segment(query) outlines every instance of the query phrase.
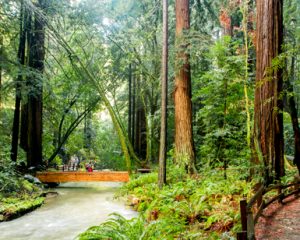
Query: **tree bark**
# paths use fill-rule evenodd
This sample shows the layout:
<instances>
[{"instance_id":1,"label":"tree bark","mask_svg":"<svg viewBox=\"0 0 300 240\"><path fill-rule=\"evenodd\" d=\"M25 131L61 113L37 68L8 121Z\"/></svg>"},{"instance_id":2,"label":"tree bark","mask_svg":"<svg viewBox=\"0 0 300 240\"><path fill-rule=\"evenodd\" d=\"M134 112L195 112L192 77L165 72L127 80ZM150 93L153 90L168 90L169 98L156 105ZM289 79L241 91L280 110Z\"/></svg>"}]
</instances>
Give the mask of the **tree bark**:
<instances>
[{"instance_id":1,"label":"tree bark","mask_svg":"<svg viewBox=\"0 0 300 240\"><path fill-rule=\"evenodd\" d=\"M45 51L44 47L45 41L45 25L43 20L36 12L34 22L34 32L32 36L30 54L29 65L35 72L33 76L30 76L29 83L32 88L33 86L33 91L29 92L28 99L28 143L27 160L28 166L33 166L37 167L42 164L42 113L43 103L42 99L43 95L43 89L42 76L44 69L44 65ZM39 0L37 6L38 4L39 9L43 10L46 4L45 0Z\"/></svg>"},{"instance_id":2,"label":"tree bark","mask_svg":"<svg viewBox=\"0 0 300 240\"><path fill-rule=\"evenodd\" d=\"M140 155L140 150L139 152L140 146L140 132L141 132L140 128L141 124L140 125L141 117L141 105L140 88L140 77L138 76L137 75L135 81L136 79L135 95L136 99L135 106L135 114L134 131L135 129L134 146L135 151L139 157Z\"/></svg>"},{"instance_id":3,"label":"tree bark","mask_svg":"<svg viewBox=\"0 0 300 240\"><path fill-rule=\"evenodd\" d=\"M18 149L19 134L20 122L20 116L21 94L21 83L23 80L22 74L21 70L19 70L19 74L15 82L15 105L13 121L12 132L11 154L11 160L15 162L17 161ZM25 27L27 16L26 17L26 12L24 9L24 4L22 0L21 4L20 17L20 25L18 53L18 59L20 66L21 67L25 65L25 57L26 37L26 31L24 25Z\"/></svg>"},{"instance_id":4,"label":"tree bark","mask_svg":"<svg viewBox=\"0 0 300 240\"><path fill-rule=\"evenodd\" d=\"M254 135L256 158L264 163L264 176L267 183L271 182L274 178L279 179L284 175L283 122L282 113L283 105L281 96L283 83L282 76L282 70L272 68L272 60L282 52L281 46L283 42L283 20L282 16L283 0L257 0L257 35L256 54L257 58L256 65L256 79L255 102L254 127Z\"/></svg>"},{"instance_id":5,"label":"tree bark","mask_svg":"<svg viewBox=\"0 0 300 240\"><path fill-rule=\"evenodd\" d=\"M141 85L143 78L142 74L140 76L136 78L136 109L135 118L136 116L135 123L135 128L134 126L135 132L135 145L134 143L136 153L141 159L145 159L146 157L147 140L146 137L146 110L144 105L143 102L141 94Z\"/></svg>"},{"instance_id":6,"label":"tree bark","mask_svg":"<svg viewBox=\"0 0 300 240\"><path fill-rule=\"evenodd\" d=\"M28 94L22 96L21 107L21 111L20 142L20 146L26 153L28 150ZM26 44L25 55L26 55L25 60L27 66L30 60L30 52L32 44L31 44L33 28L32 19L32 14L29 8L25 7L25 13L27 18L25 20L26 24L24 25L25 31ZM23 92L28 92L29 86L28 77L27 77L25 82L26 83L21 86L26 90Z\"/></svg>"},{"instance_id":7,"label":"tree bark","mask_svg":"<svg viewBox=\"0 0 300 240\"><path fill-rule=\"evenodd\" d=\"M128 125L127 130L129 139L132 144L132 68L130 63L129 65L129 67L128 72L129 70L128 79Z\"/></svg>"},{"instance_id":8,"label":"tree bark","mask_svg":"<svg viewBox=\"0 0 300 240\"><path fill-rule=\"evenodd\" d=\"M133 74L132 82L133 86L132 101L132 119L131 136L131 141L133 148L135 144L135 130L136 132L135 125L135 121L136 105L136 75L134 70L133 69L133 73L132 76Z\"/></svg>"},{"instance_id":9,"label":"tree bark","mask_svg":"<svg viewBox=\"0 0 300 240\"><path fill-rule=\"evenodd\" d=\"M183 31L190 29L189 0L176 0L176 48L177 46L176 65L175 88L174 92L175 114L175 159L177 164L184 165L187 169L188 173L192 174L196 171L195 166L195 159L192 124L192 112L191 89L191 80L189 59L189 55L185 51L187 44L183 39L184 35Z\"/></svg>"},{"instance_id":10,"label":"tree bark","mask_svg":"<svg viewBox=\"0 0 300 240\"><path fill-rule=\"evenodd\" d=\"M167 105L168 83L168 0L163 0L163 39L162 62L162 72L161 95L161 120L160 139L159 162L159 166L158 185L160 190L166 182L166 156L167 148L166 150L167 144Z\"/></svg>"}]
</instances>

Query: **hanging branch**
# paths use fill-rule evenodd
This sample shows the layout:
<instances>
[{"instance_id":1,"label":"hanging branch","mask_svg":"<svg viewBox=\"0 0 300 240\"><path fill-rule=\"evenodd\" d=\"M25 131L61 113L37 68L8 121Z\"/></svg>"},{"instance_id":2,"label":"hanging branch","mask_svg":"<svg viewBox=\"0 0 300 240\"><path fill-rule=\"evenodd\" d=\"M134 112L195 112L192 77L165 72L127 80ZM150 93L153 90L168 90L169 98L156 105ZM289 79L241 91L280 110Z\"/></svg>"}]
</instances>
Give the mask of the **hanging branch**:
<instances>
[{"instance_id":1,"label":"hanging branch","mask_svg":"<svg viewBox=\"0 0 300 240\"><path fill-rule=\"evenodd\" d=\"M61 141L61 137L62 127L66 116L70 111L70 110L75 103L77 102L78 96L79 95L75 95L69 104L70 105L66 108L65 109L60 122L59 124L58 137L58 141L59 145Z\"/></svg>"},{"instance_id":2,"label":"hanging branch","mask_svg":"<svg viewBox=\"0 0 300 240\"><path fill-rule=\"evenodd\" d=\"M59 136L58 146L49 158L48 161L49 163L54 159L61 149L69 137L72 133L82 121L96 106L100 100L101 99L98 99L94 102L83 112L71 123L67 130L64 134L63 137Z\"/></svg>"}]
</instances>

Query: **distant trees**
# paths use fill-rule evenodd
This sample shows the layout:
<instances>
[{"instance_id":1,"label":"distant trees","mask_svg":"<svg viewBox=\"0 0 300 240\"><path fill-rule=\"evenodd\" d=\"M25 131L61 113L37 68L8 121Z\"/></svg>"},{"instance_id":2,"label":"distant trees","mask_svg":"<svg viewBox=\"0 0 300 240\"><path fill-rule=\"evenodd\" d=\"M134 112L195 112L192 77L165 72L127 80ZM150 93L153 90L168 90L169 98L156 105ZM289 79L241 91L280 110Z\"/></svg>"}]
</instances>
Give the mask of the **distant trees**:
<instances>
[{"instance_id":1,"label":"distant trees","mask_svg":"<svg viewBox=\"0 0 300 240\"><path fill-rule=\"evenodd\" d=\"M175 158L177 163L186 167L188 173L192 174L196 171L195 166L195 158L192 123L192 112L191 89L191 77L189 59L188 53L186 52L187 44L185 40L185 31L190 28L189 0L176 0L175 6L176 16L176 45L177 51L176 56L175 79L174 99L175 109Z\"/></svg>"},{"instance_id":2,"label":"distant trees","mask_svg":"<svg viewBox=\"0 0 300 240\"><path fill-rule=\"evenodd\" d=\"M272 60L278 56L282 52L283 34L283 0L257 0L257 29L256 36L257 40L256 49L256 87L255 92L254 135L256 158L264 163L264 176L267 182L271 182L273 178L278 179L284 175L283 123L282 111L283 107L282 102L282 85L283 87L282 68L277 68L272 66Z\"/></svg>"},{"instance_id":3,"label":"distant trees","mask_svg":"<svg viewBox=\"0 0 300 240\"><path fill-rule=\"evenodd\" d=\"M288 41L284 53L280 56L282 40L281 21L282 1L257 1L258 18L256 35L253 29L255 6L254 1L235 1L175 0L169 7L170 20L169 31L177 33L167 36L165 24L164 43L162 45L162 14L162 2L166 11L167 2L159 0L127 1L80 1L79 6L68 1L54 1L45 9L46 0L19 1L14 5L4 1L0 24L2 36L0 65L1 91L1 130L0 138L5 144L4 152L18 163L28 156L28 166L36 166L42 163L42 129L44 145L43 156L50 161L60 163L59 155L62 148L69 152L86 152L87 148L96 154L97 144L102 141L90 136L97 127L96 121L103 118L103 124L110 120L100 114L93 114L106 108L115 130L110 136L119 136L120 142L116 141L110 147L119 160L125 155L127 168L148 167L157 162L160 149L160 185L165 182L166 150L174 157L174 163L182 167L192 175L196 170L195 155L197 155L197 167L221 167L225 169L232 164L249 168L250 136L254 130L256 158L260 163L264 163L266 178L279 177L283 174L282 155L282 98L293 121L284 123L288 126L285 133L289 139L288 150L290 156L295 147L295 161L300 169L298 108L299 102L298 77L299 73L298 52L293 50L298 46L299 33L293 29L298 17L290 14L298 3L292 0L285 4L286 18L285 37ZM167 85L173 88L174 103L169 104L168 123L166 113ZM257 84L254 88L254 44L258 38L257 53ZM169 77L176 78L174 82L166 83L168 72L160 73L162 62L165 70L169 66ZM284 71L286 93L282 93L282 66ZM167 48L169 48L171 65L167 66ZM254 90L256 91L255 114L253 110ZM294 130L295 144L290 144ZM45 26L48 36L45 47ZM17 152L19 143L23 151ZM164 81L159 89L161 76ZM265 9L267 3L273 8ZM255 115L255 123L252 128L252 121ZM221 34L222 28L227 35ZM119 154L122 148L124 155Z\"/></svg>"}]
</instances>

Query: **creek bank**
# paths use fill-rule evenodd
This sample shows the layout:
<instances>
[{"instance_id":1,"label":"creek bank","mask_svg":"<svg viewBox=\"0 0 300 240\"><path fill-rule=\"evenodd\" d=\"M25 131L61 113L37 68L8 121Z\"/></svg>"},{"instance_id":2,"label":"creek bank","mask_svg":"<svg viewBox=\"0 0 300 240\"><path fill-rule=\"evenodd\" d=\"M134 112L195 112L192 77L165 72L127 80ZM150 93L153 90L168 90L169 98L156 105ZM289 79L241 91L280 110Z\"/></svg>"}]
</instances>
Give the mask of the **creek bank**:
<instances>
[{"instance_id":1,"label":"creek bank","mask_svg":"<svg viewBox=\"0 0 300 240\"><path fill-rule=\"evenodd\" d=\"M84 231L90 226L96 225L106 220L112 212L116 212L124 216L129 219L137 215L136 212L125 206L124 202L114 198L114 193L123 185L119 183L101 182L78 182L76 183L62 183L57 188L49 190L57 193L50 192L47 196L43 205L34 211L12 221L8 221L0 223L0 240L14 239L15 240L54 240L52 239L66 240L75 239L77 235Z\"/></svg>"},{"instance_id":2,"label":"creek bank","mask_svg":"<svg viewBox=\"0 0 300 240\"><path fill-rule=\"evenodd\" d=\"M24 178L20 178L16 179L16 187L10 191L6 192L0 194L0 222L13 220L40 207L44 202L46 197L49 195L55 195L55 193L45 191L43 185L39 181L39 180L34 177L30 175L25 175Z\"/></svg>"},{"instance_id":3,"label":"creek bank","mask_svg":"<svg viewBox=\"0 0 300 240\"><path fill-rule=\"evenodd\" d=\"M1 200L0 215L0 222L5 221L9 221L17 218L24 215L25 214L32 211L41 206L44 202L45 198L40 196L36 197L23 199L17 198L6 198Z\"/></svg>"}]
</instances>

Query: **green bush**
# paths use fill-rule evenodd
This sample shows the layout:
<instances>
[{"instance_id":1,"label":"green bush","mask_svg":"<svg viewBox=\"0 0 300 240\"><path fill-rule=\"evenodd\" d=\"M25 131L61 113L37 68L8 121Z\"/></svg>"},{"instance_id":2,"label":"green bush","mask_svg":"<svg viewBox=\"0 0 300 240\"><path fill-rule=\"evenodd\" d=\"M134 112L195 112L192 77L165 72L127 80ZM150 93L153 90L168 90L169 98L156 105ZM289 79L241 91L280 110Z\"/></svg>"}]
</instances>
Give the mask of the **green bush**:
<instances>
[{"instance_id":1,"label":"green bush","mask_svg":"<svg viewBox=\"0 0 300 240\"><path fill-rule=\"evenodd\" d=\"M114 214L114 217L99 226L92 227L86 232L81 235L79 239L178 239L223 239L232 239L236 231L240 230L239 217L239 200L244 196L250 196L252 183L246 182L240 174L240 169L230 168L229 167L226 180L222 170L207 169L196 176L191 177L183 173L184 171L177 167L171 167L168 173L168 185L165 185L161 191L157 186L157 172L140 175L134 175L129 183L122 187L118 195L128 194L131 199L139 200L134 203L134 208L140 212L140 217L127 220L118 215Z\"/></svg>"}]
</instances>

